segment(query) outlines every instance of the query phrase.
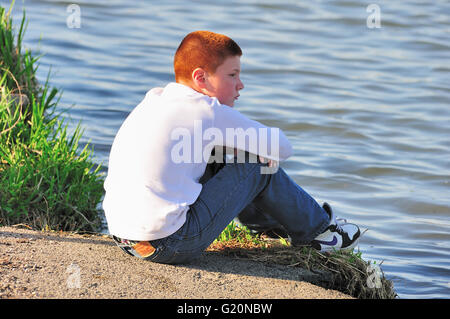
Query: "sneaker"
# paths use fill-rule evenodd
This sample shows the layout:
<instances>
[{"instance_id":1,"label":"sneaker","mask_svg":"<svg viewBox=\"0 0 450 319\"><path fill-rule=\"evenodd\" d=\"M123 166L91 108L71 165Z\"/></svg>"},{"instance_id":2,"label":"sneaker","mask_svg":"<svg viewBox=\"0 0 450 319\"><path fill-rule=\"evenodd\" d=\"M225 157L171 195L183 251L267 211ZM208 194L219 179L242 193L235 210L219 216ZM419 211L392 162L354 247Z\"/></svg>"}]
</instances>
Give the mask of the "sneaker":
<instances>
[{"instance_id":1,"label":"sneaker","mask_svg":"<svg viewBox=\"0 0 450 319\"><path fill-rule=\"evenodd\" d=\"M323 233L316 237L311 243L312 247L322 252L326 252L344 250L351 250L358 244L361 233L359 227L355 224L349 223L344 219L336 218L329 204L324 202L323 209L330 215L330 223Z\"/></svg>"}]
</instances>

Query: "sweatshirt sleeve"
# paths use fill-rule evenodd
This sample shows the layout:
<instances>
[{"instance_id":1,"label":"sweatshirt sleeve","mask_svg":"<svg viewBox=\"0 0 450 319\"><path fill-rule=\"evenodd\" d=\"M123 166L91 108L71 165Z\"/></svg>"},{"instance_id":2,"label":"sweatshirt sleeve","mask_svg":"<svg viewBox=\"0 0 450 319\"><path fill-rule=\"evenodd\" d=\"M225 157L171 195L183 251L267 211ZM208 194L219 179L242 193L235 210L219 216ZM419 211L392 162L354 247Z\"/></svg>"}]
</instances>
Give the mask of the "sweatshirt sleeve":
<instances>
[{"instance_id":1,"label":"sweatshirt sleeve","mask_svg":"<svg viewBox=\"0 0 450 319\"><path fill-rule=\"evenodd\" d=\"M214 128L218 129L223 138L218 140L223 140L223 146L235 148L259 155L268 159L279 161L283 161L292 155L292 146L286 136L281 129L274 127L269 127L257 121L251 119L241 113L235 109L217 102L213 104L214 112Z\"/></svg>"}]
</instances>

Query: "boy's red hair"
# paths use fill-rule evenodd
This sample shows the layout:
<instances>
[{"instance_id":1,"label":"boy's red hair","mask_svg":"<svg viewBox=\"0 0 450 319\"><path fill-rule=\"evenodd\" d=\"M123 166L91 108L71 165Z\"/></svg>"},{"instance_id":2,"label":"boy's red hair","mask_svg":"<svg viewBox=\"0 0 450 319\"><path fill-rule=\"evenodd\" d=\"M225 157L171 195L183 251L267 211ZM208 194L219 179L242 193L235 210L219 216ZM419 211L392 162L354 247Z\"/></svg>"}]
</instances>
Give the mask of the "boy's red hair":
<instances>
[{"instance_id":1,"label":"boy's red hair","mask_svg":"<svg viewBox=\"0 0 450 319\"><path fill-rule=\"evenodd\" d=\"M174 63L175 78L176 82L181 82L190 83L192 80L192 72L198 67L202 68L209 73L214 73L219 65L221 65L228 56L241 56L242 52L237 43L230 38L224 35L208 31L195 31L188 34L181 42L175 54Z\"/></svg>"}]
</instances>

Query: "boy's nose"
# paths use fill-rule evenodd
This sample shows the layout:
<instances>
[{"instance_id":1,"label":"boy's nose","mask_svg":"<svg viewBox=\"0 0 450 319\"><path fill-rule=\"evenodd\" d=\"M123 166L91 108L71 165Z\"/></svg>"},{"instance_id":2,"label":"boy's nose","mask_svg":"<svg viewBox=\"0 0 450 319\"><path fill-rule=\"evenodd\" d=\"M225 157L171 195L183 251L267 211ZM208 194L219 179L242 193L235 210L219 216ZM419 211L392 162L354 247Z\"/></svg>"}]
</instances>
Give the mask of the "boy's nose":
<instances>
[{"instance_id":1,"label":"boy's nose","mask_svg":"<svg viewBox=\"0 0 450 319\"><path fill-rule=\"evenodd\" d=\"M244 87L244 86L243 82L239 79L238 85L237 89L238 91L243 89Z\"/></svg>"}]
</instances>

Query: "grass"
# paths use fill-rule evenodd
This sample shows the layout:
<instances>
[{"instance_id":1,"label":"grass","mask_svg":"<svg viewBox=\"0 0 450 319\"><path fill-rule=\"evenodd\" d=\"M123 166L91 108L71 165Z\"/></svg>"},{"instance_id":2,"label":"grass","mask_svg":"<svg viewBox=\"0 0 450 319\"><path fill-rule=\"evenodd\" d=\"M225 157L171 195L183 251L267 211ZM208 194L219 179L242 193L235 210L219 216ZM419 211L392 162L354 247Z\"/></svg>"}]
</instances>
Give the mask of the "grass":
<instances>
[{"instance_id":1,"label":"grass","mask_svg":"<svg viewBox=\"0 0 450 319\"><path fill-rule=\"evenodd\" d=\"M38 57L34 57L30 51L21 49L26 27L25 11L16 35L10 15L14 1L9 10L0 7L0 154L0 225L27 224L36 229L49 229L69 231L97 231L101 223L97 208L103 194L103 178L99 173L100 165L95 165L92 160L93 149L88 145L79 150L79 142L83 132L79 125L73 133L69 134L61 114L56 114L56 108L60 98L59 90L49 87L49 75L43 85L39 84L36 75Z\"/></svg>"},{"instance_id":2,"label":"grass","mask_svg":"<svg viewBox=\"0 0 450 319\"><path fill-rule=\"evenodd\" d=\"M251 249L255 248L262 249L268 247L268 243L267 243L258 236L252 234L250 230L245 226L241 226L232 221L222 232L218 237L213 243L211 247L213 247L216 249L228 249L234 247L238 247L242 248Z\"/></svg>"},{"instance_id":3,"label":"grass","mask_svg":"<svg viewBox=\"0 0 450 319\"><path fill-rule=\"evenodd\" d=\"M242 227L232 222L210 246L207 251L230 255L240 258L245 258L260 262L271 264L279 264L291 267L299 267L320 274L319 279L311 282L326 288L340 291L357 298L364 299L393 299L397 296L391 281L386 279L380 267L374 267L374 263L362 259L362 252L356 251L338 251L330 253L321 253L310 247L291 247L286 239L282 238L278 240L268 239L263 236L252 234L246 227ZM380 273L376 274L374 269L379 269Z\"/></svg>"}]
</instances>

